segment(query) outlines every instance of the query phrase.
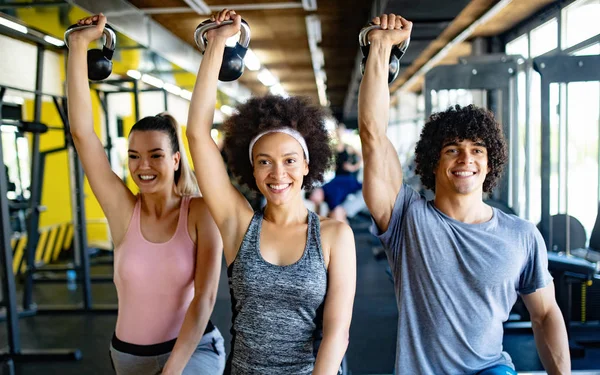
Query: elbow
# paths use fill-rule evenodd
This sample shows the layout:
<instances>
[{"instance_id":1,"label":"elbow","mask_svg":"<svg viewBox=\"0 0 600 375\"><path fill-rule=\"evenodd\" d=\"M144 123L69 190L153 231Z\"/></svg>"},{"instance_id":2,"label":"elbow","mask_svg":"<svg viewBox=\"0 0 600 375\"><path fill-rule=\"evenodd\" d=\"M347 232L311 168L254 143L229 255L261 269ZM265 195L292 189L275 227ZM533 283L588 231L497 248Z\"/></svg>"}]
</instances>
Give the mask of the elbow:
<instances>
[{"instance_id":1,"label":"elbow","mask_svg":"<svg viewBox=\"0 0 600 375\"><path fill-rule=\"evenodd\" d=\"M194 297L195 303L198 307L200 312L201 310L207 309L211 314L213 309L216 302L216 292L212 293L213 292L209 293L204 293L198 294Z\"/></svg>"},{"instance_id":2,"label":"elbow","mask_svg":"<svg viewBox=\"0 0 600 375\"><path fill-rule=\"evenodd\" d=\"M346 351L349 345L349 331L347 330L342 331L344 332L340 332L340 335L339 333L337 341L340 344L338 345Z\"/></svg>"},{"instance_id":3,"label":"elbow","mask_svg":"<svg viewBox=\"0 0 600 375\"><path fill-rule=\"evenodd\" d=\"M197 131L188 126L186 130L186 135L188 142L192 143L193 142L197 141L199 137L199 135Z\"/></svg>"},{"instance_id":4,"label":"elbow","mask_svg":"<svg viewBox=\"0 0 600 375\"><path fill-rule=\"evenodd\" d=\"M340 344L344 346L343 347L347 348L349 344L349 330L344 330L340 335Z\"/></svg>"},{"instance_id":5,"label":"elbow","mask_svg":"<svg viewBox=\"0 0 600 375\"><path fill-rule=\"evenodd\" d=\"M79 130L78 129L73 127L69 127L69 132L70 130L71 137L75 143L78 143L78 141L85 138L86 136L83 131Z\"/></svg>"},{"instance_id":6,"label":"elbow","mask_svg":"<svg viewBox=\"0 0 600 375\"><path fill-rule=\"evenodd\" d=\"M386 136L384 132L378 127L376 123L367 121L359 121L359 135L363 148L365 145L370 146L375 146L382 141L382 139Z\"/></svg>"},{"instance_id":7,"label":"elbow","mask_svg":"<svg viewBox=\"0 0 600 375\"><path fill-rule=\"evenodd\" d=\"M557 304L555 304L543 314L538 314L530 316L532 327L533 332L541 332L545 330L549 325L552 325L552 322L562 322L563 320L562 314Z\"/></svg>"},{"instance_id":8,"label":"elbow","mask_svg":"<svg viewBox=\"0 0 600 375\"><path fill-rule=\"evenodd\" d=\"M349 344L349 328L347 329L340 329L330 333L331 337L329 338L331 339L340 347L347 348ZM327 337L329 333L325 332L323 337L324 341Z\"/></svg>"}]
</instances>

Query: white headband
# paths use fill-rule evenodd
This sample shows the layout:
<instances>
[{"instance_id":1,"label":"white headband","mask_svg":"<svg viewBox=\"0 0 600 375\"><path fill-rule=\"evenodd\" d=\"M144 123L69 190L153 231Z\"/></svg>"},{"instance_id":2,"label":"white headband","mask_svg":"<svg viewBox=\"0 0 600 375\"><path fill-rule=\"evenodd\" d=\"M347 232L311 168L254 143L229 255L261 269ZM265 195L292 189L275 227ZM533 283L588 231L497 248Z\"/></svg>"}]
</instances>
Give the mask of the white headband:
<instances>
[{"instance_id":1,"label":"white headband","mask_svg":"<svg viewBox=\"0 0 600 375\"><path fill-rule=\"evenodd\" d=\"M301 146L303 150L305 159L308 164L309 160L309 155L307 145L305 140L303 136L297 131L291 128L286 127L284 128L274 129L265 131L261 133L254 137L250 143L249 148L249 157L251 165L253 166L253 159L252 155L253 149L256 143L259 139L265 135L276 132L280 133L284 133L294 138Z\"/></svg>"}]
</instances>

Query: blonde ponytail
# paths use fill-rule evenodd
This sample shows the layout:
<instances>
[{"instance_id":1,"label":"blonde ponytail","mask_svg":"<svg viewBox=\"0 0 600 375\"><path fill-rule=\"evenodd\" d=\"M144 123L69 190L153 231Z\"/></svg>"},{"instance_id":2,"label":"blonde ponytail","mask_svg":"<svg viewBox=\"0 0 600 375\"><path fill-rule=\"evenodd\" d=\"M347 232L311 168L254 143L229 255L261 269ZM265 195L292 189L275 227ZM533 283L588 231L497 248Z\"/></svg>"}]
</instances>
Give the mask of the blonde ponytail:
<instances>
[{"instance_id":1,"label":"blonde ponytail","mask_svg":"<svg viewBox=\"0 0 600 375\"><path fill-rule=\"evenodd\" d=\"M196 178L190 167L186 151L183 144L181 127L175 119L174 117L165 112L158 115L166 119L167 119L175 134L177 140L178 148L180 155L179 169L175 173L175 178L176 190L178 194L183 196L190 195L196 195L199 193L199 189Z\"/></svg>"}]
</instances>

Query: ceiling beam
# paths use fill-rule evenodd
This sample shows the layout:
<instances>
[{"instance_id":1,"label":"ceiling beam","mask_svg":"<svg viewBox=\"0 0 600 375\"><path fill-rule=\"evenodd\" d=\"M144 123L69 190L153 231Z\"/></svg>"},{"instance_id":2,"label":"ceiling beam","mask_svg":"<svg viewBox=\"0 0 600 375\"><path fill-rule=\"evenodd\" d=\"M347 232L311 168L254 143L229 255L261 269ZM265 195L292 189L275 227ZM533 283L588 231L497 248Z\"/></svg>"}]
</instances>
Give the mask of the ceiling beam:
<instances>
[{"instance_id":1,"label":"ceiling beam","mask_svg":"<svg viewBox=\"0 0 600 375\"><path fill-rule=\"evenodd\" d=\"M213 12L219 11L225 8L230 9L235 9L236 11L259 10L270 10L293 9L303 9L303 3L293 2L265 3L249 4L236 4L214 5L208 5L202 1L184 0L191 7L167 7L145 8L140 9L146 14L152 15L161 14L175 14L195 12L202 15L209 15ZM198 2L200 6L191 6L194 2Z\"/></svg>"},{"instance_id":2,"label":"ceiling beam","mask_svg":"<svg viewBox=\"0 0 600 375\"><path fill-rule=\"evenodd\" d=\"M21 8L42 7L61 6L65 6L69 5L67 2L59 0L60 1L37 1L26 3L6 3L0 4L0 9L12 9Z\"/></svg>"}]
</instances>

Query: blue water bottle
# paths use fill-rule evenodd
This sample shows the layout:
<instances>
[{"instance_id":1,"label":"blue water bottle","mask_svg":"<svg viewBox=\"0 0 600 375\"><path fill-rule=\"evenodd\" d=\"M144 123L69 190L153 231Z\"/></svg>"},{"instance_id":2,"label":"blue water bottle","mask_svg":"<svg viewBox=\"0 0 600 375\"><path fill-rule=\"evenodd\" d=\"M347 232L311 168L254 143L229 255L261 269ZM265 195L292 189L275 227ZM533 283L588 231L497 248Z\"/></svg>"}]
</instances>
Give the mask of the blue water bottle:
<instances>
[{"instance_id":1,"label":"blue water bottle","mask_svg":"<svg viewBox=\"0 0 600 375\"><path fill-rule=\"evenodd\" d=\"M68 270L66 273L67 284L67 288L69 291L73 291L77 289L77 275L75 270Z\"/></svg>"}]
</instances>

